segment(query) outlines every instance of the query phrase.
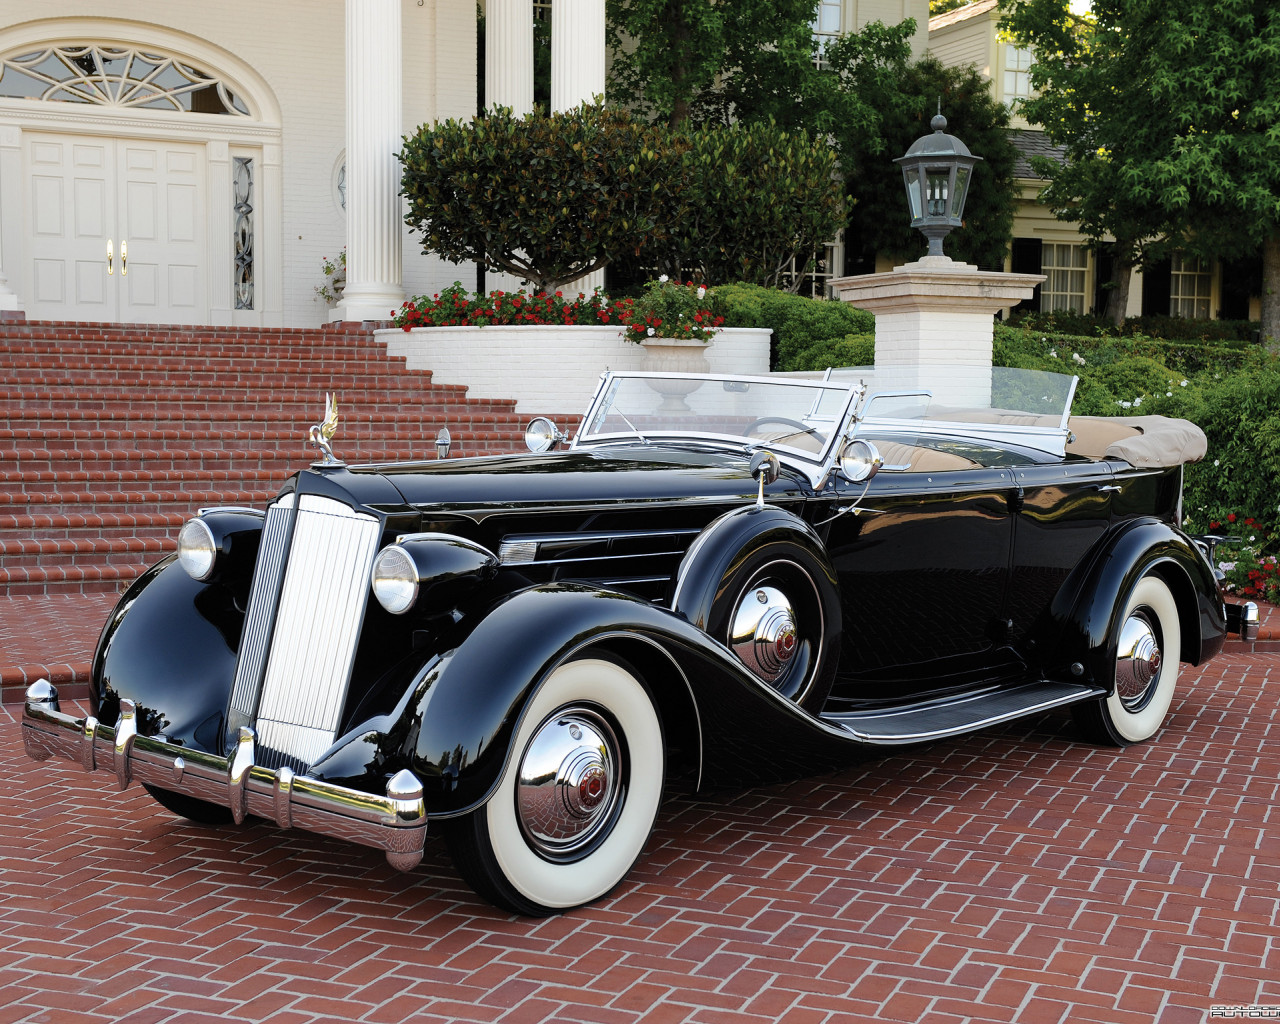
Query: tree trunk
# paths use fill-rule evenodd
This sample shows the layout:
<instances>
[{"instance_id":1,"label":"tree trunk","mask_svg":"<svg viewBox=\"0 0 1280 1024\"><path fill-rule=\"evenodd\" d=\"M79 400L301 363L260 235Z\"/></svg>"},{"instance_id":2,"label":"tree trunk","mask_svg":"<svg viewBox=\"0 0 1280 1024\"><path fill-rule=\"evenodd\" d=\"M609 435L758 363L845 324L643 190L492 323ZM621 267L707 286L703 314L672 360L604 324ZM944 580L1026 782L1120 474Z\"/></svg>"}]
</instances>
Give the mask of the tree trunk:
<instances>
[{"instance_id":1,"label":"tree trunk","mask_svg":"<svg viewBox=\"0 0 1280 1024\"><path fill-rule=\"evenodd\" d=\"M1134 263L1129 257L1122 258L1117 251L1112 268L1111 287L1107 289L1107 299L1104 317L1117 327L1122 326L1127 312Z\"/></svg>"},{"instance_id":2,"label":"tree trunk","mask_svg":"<svg viewBox=\"0 0 1280 1024\"><path fill-rule=\"evenodd\" d=\"M1266 238L1263 245L1263 261L1261 309L1261 332L1263 344L1272 352L1280 352L1280 229L1276 229Z\"/></svg>"}]
</instances>

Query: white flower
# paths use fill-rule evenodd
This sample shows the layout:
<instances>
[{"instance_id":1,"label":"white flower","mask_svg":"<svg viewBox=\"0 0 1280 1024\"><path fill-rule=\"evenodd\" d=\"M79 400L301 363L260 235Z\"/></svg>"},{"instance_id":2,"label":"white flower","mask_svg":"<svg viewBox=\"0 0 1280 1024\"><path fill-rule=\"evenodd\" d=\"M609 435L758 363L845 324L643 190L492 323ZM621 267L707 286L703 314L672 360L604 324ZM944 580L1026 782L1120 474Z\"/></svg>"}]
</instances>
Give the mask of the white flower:
<instances>
[{"instance_id":1,"label":"white flower","mask_svg":"<svg viewBox=\"0 0 1280 1024\"><path fill-rule=\"evenodd\" d=\"M1236 567L1237 563L1235 562L1220 562L1219 567L1224 573L1232 571Z\"/></svg>"},{"instance_id":2,"label":"white flower","mask_svg":"<svg viewBox=\"0 0 1280 1024\"><path fill-rule=\"evenodd\" d=\"M1188 380L1184 379L1180 382L1180 387L1184 387L1188 386L1189 382Z\"/></svg>"},{"instance_id":3,"label":"white flower","mask_svg":"<svg viewBox=\"0 0 1280 1024\"><path fill-rule=\"evenodd\" d=\"M1049 350L1049 357L1057 358L1056 348L1054 348Z\"/></svg>"},{"instance_id":4,"label":"white flower","mask_svg":"<svg viewBox=\"0 0 1280 1024\"><path fill-rule=\"evenodd\" d=\"M1171 391L1167 391L1166 393L1166 397L1172 397L1172 393Z\"/></svg>"},{"instance_id":5,"label":"white flower","mask_svg":"<svg viewBox=\"0 0 1280 1024\"><path fill-rule=\"evenodd\" d=\"M1248 538L1249 542L1253 542L1257 539L1255 535L1252 535Z\"/></svg>"},{"instance_id":6,"label":"white flower","mask_svg":"<svg viewBox=\"0 0 1280 1024\"><path fill-rule=\"evenodd\" d=\"M1132 408L1132 403L1128 401L1120 401L1118 404L1123 408Z\"/></svg>"},{"instance_id":7,"label":"white flower","mask_svg":"<svg viewBox=\"0 0 1280 1024\"><path fill-rule=\"evenodd\" d=\"M647 336L655 336L655 330L652 326L647 329Z\"/></svg>"},{"instance_id":8,"label":"white flower","mask_svg":"<svg viewBox=\"0 0 1280 1024\"><path fill-rule=\"evenodd\" d=\"M1215 459L1213 465L1217 468L1220 464L1220 460L1216 459Z\"/></svg>"},{"instance_id":9,"label":"white flower","mask_svg":"<svg viewBox=\"0 0 1280 1024\"><path fill-rule=\"evenodd\" d=\"M666 283L669 279L668 275L662 274L664 275L660 275L658 279L659 283Z\"/></svg>"},{"instance_id":10,"label":"white flower","mask_svg":"<svg viewBox=\"0 0 1280 1024\"><path fill-rule=\"evenodd\" d=\"M1072 357L1073 361L1080 365L1086 365L1086 361L1079 353L1073 352Z\"/></svg>"},{"instance_id":11,"label":"white flower","mask_svg":"<svg viewBox=\"0 0 1280 1024\"><path fill-rule=\"evenodd\" d=\"M706 288L703 286L699 286L697 290L697 298L700 299L704 298L706 293Z\"/></svg>"},{"instance_id":12,"label":"white flower","mask_svg":"<svg viewBox=\"0 0 1280 1024\"><path fill-rule=\"evenodd\" d=\"M1134 407L1139 407L1142 403L1143 400L1142 397L1137 397L1133 403Z\"/></svg>"}]
</instances>

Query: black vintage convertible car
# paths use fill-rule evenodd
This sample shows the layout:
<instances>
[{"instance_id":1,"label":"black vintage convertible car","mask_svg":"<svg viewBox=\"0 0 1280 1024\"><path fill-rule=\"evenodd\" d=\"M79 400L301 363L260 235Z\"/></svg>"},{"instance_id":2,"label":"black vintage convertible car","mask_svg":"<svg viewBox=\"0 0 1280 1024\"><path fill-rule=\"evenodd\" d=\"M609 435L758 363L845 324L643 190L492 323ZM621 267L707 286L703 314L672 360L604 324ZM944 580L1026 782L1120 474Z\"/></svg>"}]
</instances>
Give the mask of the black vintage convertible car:
<instances>
[{"instance_id":1,"label":"black vintage convertible car","mask_svg":"<svg viewBox=\"0 0 1280 1024\"><path fill-rule=\"evenodd\" d=\"M640 856L668 781L745 783L816 773L882 748L918 744L1068 705L1088 738L1113 745L1142 742L1160 730L1183 662L1197 665L1220 650L1227 630L1256 631L1256 608L1225 606L1205 551L1179 529L1182 463L1204 455L1204 435L1184 420L1068 418L1075 378L1011 370L946 377L939 389L899 387L868 367L811 378L606 374L572 442L545 419L529 425L528 454L347 467L331 453L337 408L311 433L324 458L291 478L267 509L207 508L181 529L178 553L149 570L121 597L95 652L88 718L66 715L47 681L28 690L22 733L30 757L60 756L141 784L165 807L196 822L243 821L247 814L381 848L397 869L418 864L428 832L443 835L463 876L488 900L519 913L548 915L610 893Z\"/></svg>"}]
</instances>

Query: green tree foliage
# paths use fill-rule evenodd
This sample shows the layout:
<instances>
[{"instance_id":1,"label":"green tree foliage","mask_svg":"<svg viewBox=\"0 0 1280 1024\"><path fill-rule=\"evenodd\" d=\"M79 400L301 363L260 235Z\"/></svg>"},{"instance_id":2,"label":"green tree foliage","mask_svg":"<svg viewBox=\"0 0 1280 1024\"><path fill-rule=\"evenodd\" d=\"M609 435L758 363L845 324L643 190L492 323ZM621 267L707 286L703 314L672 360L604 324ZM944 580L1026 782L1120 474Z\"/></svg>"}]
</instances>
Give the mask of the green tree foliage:
<instances>
[{"instance_id":1,"label":"green tree foliage","mask_svg":"<svg viewBox=\"0 0 1280 1024\"><path fill-rule=\"evenodd\" d=\"M408 204L405 222L423 236L423 250L453 262L480 261L531 281L537 290L549 290L606 266L610 261L663 241L669 225L682 218L685 202L679 190L670 188L671 156L659 130L633 121L625 111L584 104L570 112L515 117L509 109L498 109L470 123L449 119L404 138L402 192Z\"/></svg>"},{"instance_id":2,"label":"green tree foliage","mask_svg":"<svg viewBox=\"0 0 1280 1024\"><path fill-rule=\"evenodd\" d=\"M785 131L770 123L736 124L724 127L704 127L677 136L673 146L677 164L673 177L687 202L685 214L668 224L668 238L649 248L647 256L674 277L694 277L711 284L738 281L779 288L784 271L795 268L797 283L807 261L845 222L845 204L834 151L825 142L800 131Z\"/></svg>"},{"instance_id":3,"label":"green tree foliage","mask_svg":"<svg viewBox=\"0 0 1280 1024\"><path fill-rule=\"evenodd\" d=\"M849 73L879 112L879 144L872 146L854 130L836 129L836 141L849 191L855 200L845 241L853 251L912 259L924 254L928 242L910 227L901 170L892 160L905 153L913 141L930 132L930 121L940 107L948 122L947 132L961 139L982 161L976 165L965 210L965 224L945 238L945 251L954 258L990 268L1001 268L1011 235L1016 197L1014 174L1016 151L1008 136L1008 112L991 97L989 85L973 68L945 67L932 57L910 64L904 57L898 67L875 68ZM828 55L834 73L845 73L850 57L859 55L853 37L845 37L831 48Z\"/></svg>"},{"instance_id":4,"label":"green tree foliage","mask_svg":"<svg viewBox=\"0 0 1280 1024\"><path fill-rule=\"evenodd\" d=\"M931 18L965 6L971 0L930 0L929 5L929 13Z\"/></svg>"},{"instance_id":5,"label":"green tree foliage","mask_svg":"<svg viewBox=\"0 0 1280 1024\"><path fill-rule=\"evenodd\" d=\"M1263 248L1263 334L1273 342L1280 337L1280 65L1280 9L1270 0L1094 0L1091 17L1083 22L1070 16L1066 0L1007 0L1006 26L1019 40L1036 47L1031 83L1042 95L1027 105L1027 115L1068 146L1069 156L1085 168L1054 173L1051 204L1067 213L1072 206L1090 234L1114 233L1123 257L1139 262L1147 255L1139 246L1152 239L1173 241L1206 255L1232 257Z\"/></svg>"},{"instance_id":6,"label":"green tree foliage","mask_svg":"<svg viewBox=\"0 0 1280 1024\"><path fill-rule=\"evenodd\" d=\"M608 0L609 43L612 53L609 96L643 113L647 118L677 126L689 121L700 106L699 121L710 111L724 106L717 94L727 78L737 77L748 92L755 91L745 84L751 79L787 95L795 94L813 70L813 42L809 27L818 0L735 0L730 4L711 0ZM791 119L778 119L787 126Z\"/></svg>"}]
</instances>

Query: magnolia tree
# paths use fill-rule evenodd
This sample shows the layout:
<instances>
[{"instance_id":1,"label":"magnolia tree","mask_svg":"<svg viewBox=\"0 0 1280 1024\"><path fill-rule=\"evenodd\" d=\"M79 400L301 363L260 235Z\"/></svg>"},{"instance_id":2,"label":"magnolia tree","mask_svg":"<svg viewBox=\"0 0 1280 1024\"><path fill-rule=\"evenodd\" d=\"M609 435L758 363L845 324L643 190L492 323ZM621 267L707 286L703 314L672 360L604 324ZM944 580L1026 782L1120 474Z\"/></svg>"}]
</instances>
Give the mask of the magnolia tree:
<instances>
[{"instance_id":1,"label":"magnolia tree","mask_svg":"<svg viewBox=\"0 0 1280 1024\"><path fill-rule=\"evenodd\" d=\"M834 154L827 142L765 124L701 129L692 133L636 123L624 112L591 104L565 114L531 114L519 119L503 109L466 124L453 120L423 129L404 140L402 191L408 201L407 223L423 236L423 249L454 262L474 261L512 272L544 292L622 259L709 282L740 281L776 285L785 269L798 268L843 224L844 202Z\"/></svg>"},{"instance_id":2,"label":"magnolia tree","mask_svg":"<svg viewBox=\"0 0 1280 1024\"><path fill-rule=\"evenodd\" d=\"M547 291L598 270L623 255L636 253L665 239L668 225L681 216L685 200L669 187L670 157L657 128L634 122L624 111L584 104L571 111L549 115L535 112L518 118L502 107L470 122L451 120L422 128L404 139L402 189L408 205L405 222L422 235L424 252L436 254L452 262L479 262L529 280L536 290Z\"/></svg>"}]
</instances>

